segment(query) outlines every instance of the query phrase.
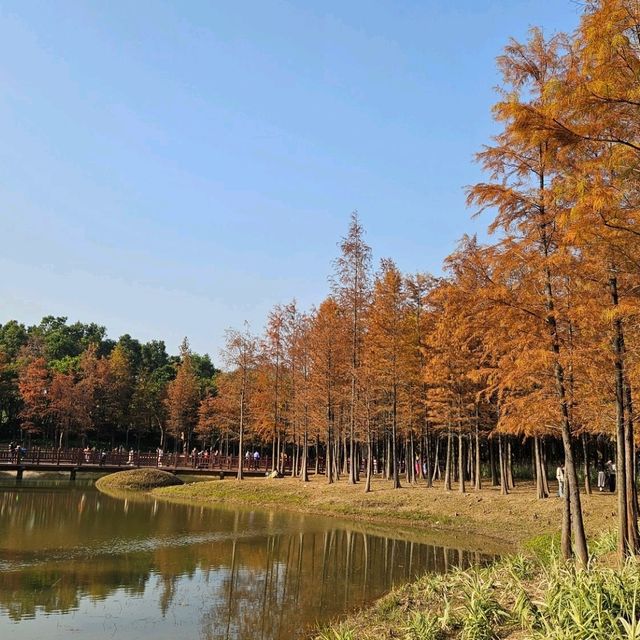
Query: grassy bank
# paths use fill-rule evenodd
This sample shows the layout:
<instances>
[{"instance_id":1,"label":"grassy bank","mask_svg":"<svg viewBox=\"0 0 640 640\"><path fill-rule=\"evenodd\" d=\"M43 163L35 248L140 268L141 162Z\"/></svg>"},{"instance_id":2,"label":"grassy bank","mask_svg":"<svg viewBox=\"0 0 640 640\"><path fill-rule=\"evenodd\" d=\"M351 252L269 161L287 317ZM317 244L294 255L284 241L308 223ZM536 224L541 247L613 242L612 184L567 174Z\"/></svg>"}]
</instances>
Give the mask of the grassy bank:
<instances>
[{"instance_id":1,"label":"grassy bank","mask_svg":"<svg viewBox=\"0 0 640 640\"><path fill-rule=\"evenodd\" d=\"M491 640L499 638L514 640L631 640L640 638L640 626L637 621L640 590L640 564L632 560L621 570L608 566L607 550L612 537L606 534L600 541L606 549L596 553L590 572L581 571L553 560L549 562L521 555L509 556L487 568L454 571L444 575L426 575L415 582L396 589L369 608L319 632L315 640Z\"/></svg>"},{"instance_id":2,"label":"grassy bank","mask_svg":"<svg viewBox=\"0 0 640 640\"><path fill-rule=\"evenodd\" d=\"M519 485L509 496L502 496L497 488L488 487L477 493L444 492L441 487L428 489L420 485L393 490L388 482L376 479L369 494L363 493L363 484L351 485L344 481L329 486L323 479L315 479L306 484L291 478L272 480L260 478L238 482L234 480L218 480L155 490L153 494L167 498L213 505L226 503L245 506L284 509L293 511L326 515L402 528L418 534L426 532L433 534L440 532L468 539L471 549L478 546L477 538L482 535L484 548L493 541L493 547L499 546L501 551L517 551L522 549L524 542L537 535L552 534L559 530L561 519L561 505L558 499L537 500L532 485ZM593 535L609 529L615 521L615 495L598 493L584 497L585 520L588 532Z\"/></svg>"}]
</instances>

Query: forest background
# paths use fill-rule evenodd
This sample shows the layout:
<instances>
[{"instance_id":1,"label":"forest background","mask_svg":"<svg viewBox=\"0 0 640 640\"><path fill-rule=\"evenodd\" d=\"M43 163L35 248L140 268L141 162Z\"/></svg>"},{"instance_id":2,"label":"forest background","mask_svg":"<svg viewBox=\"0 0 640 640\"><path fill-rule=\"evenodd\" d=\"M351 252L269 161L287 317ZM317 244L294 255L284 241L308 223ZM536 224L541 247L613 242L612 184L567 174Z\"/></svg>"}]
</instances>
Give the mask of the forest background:
<instances>
[{"instance_id":1,"label":"forest background","mask_svg":"<svg viewBox=\"0 0 640 640\"><path fill-rule=\"evenodd\" d=\"M130 338L105 346L100 327L66 324L52 317L29 330L14 322L2 326L2 427L62 444L70 438L117 437L153 432L189 450L193 441L231 443L241 455L248 436L271 448L274 467L287 455L294 458L294 473L307 481L309 450L324 457L328 482L343 474L357 484L364 463L366 492L376 460L396 488L403 472L408 482L432 482L442 463L446 490L455 477L462 493L468 481L481 488L483 462L497 455L503 491L508 492L509 461L515 456L532 458L538 497L547 496L545 448L551 441L561 445L567 484L563 515L562 553L588 565L580 492L581 482L589 492L590 462L614 453L618 482L618 541L620 557L639 551L635 435L640 377L638 163L640 156L640 4L631 0L587 2L577 31L548 37L535 28L526 42L510 41L497 64L503 78L494 112L498 133L477 155L488 178L467 188L469 206L492 216L487 243L466 235L445 263L443 276L401 273L392 259L383 259L374 270L360 217L354 212L330 276L331 294L314 308L301 310L294 301L273 307L260 337L247 328L229 330L223 355L225 371L217 373L208 358L192 353L185 339L178 359L169 361L161 343L134 346ZM70 350L55 346L76 331ZM579 478L576 449L582 449L583 479Z\"/></svg>"}]
</instances>

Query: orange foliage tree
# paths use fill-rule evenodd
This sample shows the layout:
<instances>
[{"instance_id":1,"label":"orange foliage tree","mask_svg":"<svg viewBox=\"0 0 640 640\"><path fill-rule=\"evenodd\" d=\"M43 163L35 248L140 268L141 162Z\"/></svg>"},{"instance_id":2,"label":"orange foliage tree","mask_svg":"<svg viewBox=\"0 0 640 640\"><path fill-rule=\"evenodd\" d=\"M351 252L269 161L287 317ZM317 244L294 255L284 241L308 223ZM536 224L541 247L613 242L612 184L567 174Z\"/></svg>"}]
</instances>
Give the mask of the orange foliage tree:
<instances>
[{"instance_id":1,"label":"orange foliage tree","mask_svg":"<svg viewBox=\"0 0 640 640\"><path fill-rule=\"evenodd\" d=\"M168 426L167 430L174 438L174 451L178 451L178 441L182 442L185 451L190 451L192 432L197 422L197 414L200 396L200 389L194 370L188 341L185 337L180 348L180 358L175 379L168 384L166 402L168 417Z\"/></svg>"}]
</instances>

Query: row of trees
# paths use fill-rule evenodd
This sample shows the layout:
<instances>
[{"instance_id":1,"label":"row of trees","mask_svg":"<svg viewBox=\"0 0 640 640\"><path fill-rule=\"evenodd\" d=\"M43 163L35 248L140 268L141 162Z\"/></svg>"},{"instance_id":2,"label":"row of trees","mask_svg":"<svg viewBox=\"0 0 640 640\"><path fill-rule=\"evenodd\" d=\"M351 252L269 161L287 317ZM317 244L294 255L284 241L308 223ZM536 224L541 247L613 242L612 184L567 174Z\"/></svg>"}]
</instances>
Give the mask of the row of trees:
<instances>
[{"instance_id":1,"label":"row of trees","mask_svg":"<svg viewBox=\"0 0 640 640\"><path fill-rule=\"evenodd\" d=\"M638 552L635 428L639 375L640 220L638 178L640 147L640 5L634 0L600 0L587 3L577 33L546 38L535 28L526 44L511 41L498 61L504 79L494 113L500 132L477 156L489 179L468 189L469 205L492 216L489 244L467 236L445 263L445 276L403 275L391 260L382 260L375 274L359 217L354 213L331 278L331 294L313 310L299 310L295 302L276 306L268 316L264 336L254 336L248 328L229 331L224 352L226 371L215 375L209 360L191 353L185 342L178 360L148 357L160 343L141 344L137 360L125 343L108 343L95 325L67 327L82 347L66 352L67 332L46 328L60 319L47 319L20 345L18 325L6 324L0 335L3 420L19 420L24 430L52 430L59 441L74 428L122 432L133 424L172 433L175 440L231 443L241 456L248 437L270 447L274 468L280 467L285 455L293 457L293 473L308 480L310 451L325 458L325 472L330 483L343 473L354 484L365 467L364 489L369 491L374 464L399 488L402 469L407 482L430 482L442 472L446 490L456 478L462 492L470 481L479 490L484 462L497 463L503 493L512 483L511 461L514 453L531 454L539 498L548 495L544 448L557 441L565 461L568 490L564 501L562 550L586 566L587 554L578 477L576 444L583 452L585 489L589 491L589 448L595 440L614 442L617 471L620 557ZM73 409L83 408L81 417L59 408L72 387L77 394ZM13 374L14 391L4 391ZM133 365L131 378L121 372Z\"/></svg>"},{"instance_id":2,"label":"row of trees","mask_svg":"<svg viewBox=\"0 0 640 640\"><path fill-rule=\"evenodd\" d=\"M192 353L186 340L182 343L179 356L169 356L162 341L155 340L142 344L125 333L118 341L107 340L105 328L94 324L68 323L65 317L46 317L37 325L26 327L13 320L0 327L0 428L4 438L24 441L36 439L63 447L71 443L84 445L90 442L109 447L153 442L161 446L188 447L196 424L198 401L215 393L215 377L218 372L207 355Z\"/></svg>"},{"instance_id":3,"label":"row of trees","mask_svg":"<svg viewBox=\"0 0 640 640\"><path fill-rule=\"evenodd\" d=\"M502 433L527 441L533 454L539 497L547 494L542 440L552 438L561 442L568 488L563 516L562 550L586 566L587 556L575 446L587 447L595 435L615 442L618 489L620 557L639 552L634 425L640 372L638 323L640 213L639 209L640 103L640 5L634 0L596 0L587 3L577 33L547 38L535 28L526 44L511 41L498 61L504 79L494 113L500 132L477 156L489 179L468 189L469 205L494 217L489 229L494 239L485 246L467 236L446 262L446 277L403 276L391 260L383 260L375 277L370 274L371 254L355 214L332 277L332 295L306 315L293 305L273 309L264 338L258 340L247 332L230 334L227 352L231 369L209 409L245 430L250 429L271 440L276 459L285 440L300 446L300 475L305 479L309 438L321 441L326 453L328 481L333 481L342 464L352 482L358 482L358 456L366 461L368 491L374 447L384 450L384 463L395 486L399 486L399 458L412 482L437 460L429 433L446 434L445 487L450 488L453 462L452 437L457 436L458 479L462 491L466 477L480 485L481 441L488 436L509 450ZM499 464L503 476L508 473L508 455ZM587 484L589 454L584 455ZM416 452L422 464L413 465Z\"/></svg>"}]
</instances>

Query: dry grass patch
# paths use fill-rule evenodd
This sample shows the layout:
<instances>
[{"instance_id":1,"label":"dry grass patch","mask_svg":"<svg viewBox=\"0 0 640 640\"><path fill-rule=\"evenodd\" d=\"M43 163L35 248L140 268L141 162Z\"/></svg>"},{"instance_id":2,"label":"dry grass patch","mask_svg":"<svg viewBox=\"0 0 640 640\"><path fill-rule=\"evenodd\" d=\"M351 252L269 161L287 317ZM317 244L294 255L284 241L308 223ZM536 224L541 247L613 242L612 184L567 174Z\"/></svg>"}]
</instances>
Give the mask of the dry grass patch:
<instances>
[{"instance_id":1,"label":"dry grass patch","mask_svg":"<svg viewBox=\"0 0 640 640\"><path fill-rule=\"evenodd\" d=\"M292 478L275 479L251 478L240 482L229 479L198 483L154 491L156 496L214 505L224 503L270 508L274 507L302 512L336 516L381 525L404 527L418 533L439 531L457 535L461 544L470 543L469 548L480 548L494 552L520 549L525 541L536 535L554 533L559 530L561 521L561 501L554 497L538 501L531 483L521 484L507 496L502 496L498 488L487 487L480 491L462 494L457 491L445 492L441 486L426 488L424 484L408 485L395 491L389 482L378 478L373 481L371 493L363 493L363 483L352 485L344 480L329 485L323 478L313 478L308 484ZM611 494L595 494L583 497L587 531L593 535L609 529L615 521L615 496Z\"/></svg>"}]
</instances>

